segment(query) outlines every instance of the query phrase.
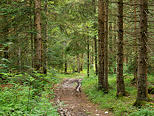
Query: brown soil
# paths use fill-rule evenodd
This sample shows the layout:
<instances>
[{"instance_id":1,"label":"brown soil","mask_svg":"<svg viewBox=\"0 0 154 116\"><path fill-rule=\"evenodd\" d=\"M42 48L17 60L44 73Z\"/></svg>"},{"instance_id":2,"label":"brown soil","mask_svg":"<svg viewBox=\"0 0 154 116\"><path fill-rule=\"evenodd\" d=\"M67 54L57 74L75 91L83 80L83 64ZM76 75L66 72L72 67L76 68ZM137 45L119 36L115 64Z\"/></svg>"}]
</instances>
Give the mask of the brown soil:
<instances>
[{"instance_id":1,"label":"brown soil","mask_svg":"<svg viewBox=\"0 0 154 116\"><path fill-rule=\"evenodd\" d=\"M58 85L55 86L55 97L56 105L58 105L58 111L60 115L61 116L111 116L111 112L107 111L104 111L98 108L98 106L94 104L87 100L87 99L86 95L82 92L77 92L76 90L77 82L82 79L64 79L62 83ZM82 91L82 88L81 89Z\"/></svg>"}]
</instances>

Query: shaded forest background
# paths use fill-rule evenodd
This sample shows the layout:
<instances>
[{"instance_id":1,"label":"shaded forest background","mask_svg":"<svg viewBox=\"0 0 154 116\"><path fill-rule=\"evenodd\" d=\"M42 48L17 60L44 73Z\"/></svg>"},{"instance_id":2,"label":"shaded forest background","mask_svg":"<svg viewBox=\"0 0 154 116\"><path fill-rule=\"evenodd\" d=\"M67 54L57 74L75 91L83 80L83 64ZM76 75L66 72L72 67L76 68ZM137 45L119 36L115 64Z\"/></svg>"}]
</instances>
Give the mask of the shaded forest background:
<instances>
[{"instance_id":1,"label":"shaded forest background","mask_svg":"<svg viewBox=\"0 0 154 116\"><path fill-rule=\"evenodd\" d=\"M79 71L78 65L82 71L82 66L87 67L87 51L90 55L89 60L90 58L89 64L92 68L96 67L95 62L95 56L97 55L95 51L95 38L97 35L97 16L98 14L96 8L97 4L90 0L84 1L64 1L42 1L41 6L41 30L43 49L42 47L43 60L40 62L43 67L46 57L48 60L48 66L59 70L67 72L66 70L71 71ZM34 69L35 53L35 48L34 37L37 33L37 30L35 30L34 21L34 6L32 1L21 1L19 0L15 1L7 0L1 3L1 41L1 53L1 71L6 72L13 69L23 72L29 71L30 67ZM124 66L125 66L124 71L127 73L134 73L135 71L137 52L137 48L139 36L139 5L138 1L131 2L128 0L124 2L124 9L123 13L124 21ZM109 3L108 12L108 51L109 73L111 74L115 73L116 68L117 40L117 2L113 0L108 2ZM153 13L153 1L149 0L148 15L148 42L146 45L148 52L148 73L150 74L154 73L153 70L154 66L153 53ZM48 51L45 50L46 44L48 45ZM46 28L46 23L48 24ZM89 48L86 46L89 45Z\"/></svg>"}]
</instances>

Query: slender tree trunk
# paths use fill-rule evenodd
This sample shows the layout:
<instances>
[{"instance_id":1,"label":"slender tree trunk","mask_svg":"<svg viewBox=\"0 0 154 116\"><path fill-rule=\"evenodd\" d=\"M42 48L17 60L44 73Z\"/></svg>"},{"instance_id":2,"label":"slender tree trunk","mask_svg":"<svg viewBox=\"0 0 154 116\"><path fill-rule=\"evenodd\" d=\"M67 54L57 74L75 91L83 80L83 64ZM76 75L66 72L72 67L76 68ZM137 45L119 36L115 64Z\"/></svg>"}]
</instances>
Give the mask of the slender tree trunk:
<instances>
[{"instance_id":1,"label":"slender tree trunk","mask_svg":"<svg viewBox=\"0 0 154 116\"><path fill-rule=\"evenodd\" d=\"M147 80L147 46L146 48L147 40L147 26L148 28L147 22L148 18L147 14L148 10L148 1L146 0L140 0L140 35L138 51L139 52L138 57L138 71L137 88L137 102L139 102L138 106L139 104L140 106L140 101L146 101L148 98Z\"/></svg>"},{"instance_id":2,"label":"slender tree trunk","mask_svg":"<svg viewBox=\"0 0 154 116\"><path fill-rule=\"evenodd\" d=\"M92 48L91 55L88 56L91 56L91 63L90 68L92 68L93 70L94 66L94 45L92 44L94 44L92 40L91 42L92 46L91 44Z\"/></svg>"},{"instance_id":3,"label":"slender tree trunk","mask_svg":"<svg viewBox=\"0 0 154 116\"><path fill-rule=\"evenodd\" d=\"M89 78L89 63L90 65L89 58L89 37L86 39L88 39L87 42L87 75Z\"/></svg>"},{"instance_id":4,"label":"slender tree trunk","mask_svg":"<svg viewBox=\"0 0 154 116\"><path fill-rule=\"evenodd\" d=\"M109 61L109 71L112 75L112 71L111 73L112 70L113 58L114 55L112 55L113 52L114 54L113 49L113 40L112 42L113 37L111 36L113 36L112 31L112 23L109 23L109 43L112 45L109 45L109 54L111 54L109 57L110 58Z\"/></svg>"},{"instance_id":5,"label":"slender tree trunk","mask_svg":"<svg viewBox=\"0 0 154 116\"><path fill-rule=\"evenodd\" d=\"M116 47L112 48L114 49L113 52L114 54L115 52L114 57L114 61L116 65L116 58L117 60L116 51L117 51ZM114 35L114 39L113 42L114 40L113 44L114 46L117 42L117 33L115 33ZM117 25L117 21L115 19L114 26L114 31L118 30L117 29L116 27ZM117 69L114 65L113 69L114 67L114 74L116 74L117 70Z\"/></svg>"},{"instance_id":6,"label":"slender tree trunk","mask_svg":"<svg viewBox=\"0 0 154 116\"><path fill-rule=\"evenodd\" d=\"M137 24L136 11L136 7L138 6L135 5L134 8L134 13L135 25L134 29L135 37L135 42L134 43L135 47L134 52L135 50L135 61L134 74L134 78L137 83L137 36L136 38L137 34L136 32L137 28ZM135 1L135 3L136 4L136 0Z\"/></svg>"},{"instance_id":7,"label":"slender tree trunk","mask_svg":"<svg viewBox=\"0 0 154 116\"><path fill-rule=\"evenodd\" d=\"M35 30L37 33L34 38L34 43L35 47L34 45L35 51L35 57L34 55L35 61L34 67L37 71L38 70L42 67L42 59L43 61L42 56L42 45L41 30L41 0L34 0L34 9L35 7L34 12L35 17L34 18Z\"/></svg>"},{"instance_id":8,"label":"slender tree trunk","mask_svg":"<svg viewBox=\"0 0 154 116\"><path fill-rule=\"evenodd\" d=\"M95 34L94 38L94 42L95 56L95 70L97 76L98 74L98 69L97 60L98 62L97 55L97 39ZM94 5L93 10L95 14L96 12L96 6L95 8L96 1L94 0L92 2L93 7ZM94 25L94 29L95 29L97 24L95 22Z\"/></svg>"},{"instance_id":9,"label":"slender tree trunk","mask_svg":"<svg viewBox=\"0 0 154 116\"><path fill-rule=\"evenodd\" d=\"M104 26L105 16L104 12L105 14L104 7L104 0L98 0L98 54L99 62L98 77L98 83L99 89L103 89L104 73L104 35L105 37L104 30Z\"/></svg>"},{"instance_id":10,"label":"slender tree trunk","mask_svg":"<svg viewBox=\"0 0 154 116\"><path fill-rule=\"evenodd\" d=\"M117 61L117 96L124 96L126 94L125 91L124 79L123 74L123 55L124 57L123 48L123 43L124 45L123 40L123 0L119 0L118 5L118 46Z\"/></svg>"},{"instance_id":11,"label":"slender tree trunk","mask_svg":"<svg viewBox=\"0 0 154 116\"><path fill-rule=\"evenodd\" d=\"M97 76L98 74L98 70L97 59L98 61L97 56L97 39L95 35L94 37L95 49L95 71Z\"/></svg>"},{"instance_id":12,"label":"slender tree trunk","mask_svg":"<svg viewBox=\"0 0 154 116\"><path fill-rule=\"evenodd\" d=\"M3 32L4 36L4 39L6 43L9 42L9 38L8 40L9 35L9 31L7 23L9 22L7 22L7 18L8 17L4 16L5 23L3 24L5 25L4 28L4 34ZM6 45L4 48L4 57L5 59L9 59L9 52L8 54L9 48L7 44Z\"/></svg>"},{"instance_id":13,"label":"slender tree trunk","mask_svg":"<svg viewBox=\"0 0 154 116\"><path fill-rule=\"evenodd\" d=\"M105 3L105 20L106 18L105 25L105 34L104 45L105 43L104 48L104 84L103 82L104 88L104 92L108 93L108 0L106 0Z\"/></svg>"},{"instance_id":14,"label":"slender tree trunk","mask_svg":"<svg viewBox=\"0 0 154 116\"><path fill-rule=\"evenodd\" d=\"M43 73L47 75L48 59L48 56L47 58L48 52L48 21L47 17L48 11L47 12L48 5L47 4L48 0L46 0L45 3L45 10L46 16L44 28L45 29L45 33L44 46L44 57L43 55L44 59L44 64L43 69Z\"/></svg>"},{"instance_id":15,"label":"slender tree trunk","mask_svg":"<svg viewBox=\"0 0 154 116\"><path fill-rule=\"evenodd\" d=\"M8 17L6 16L4 16L4 21L5 19L4 24L4 29L3 36L6 43L9 42L9 38L8 40L9 36L9 28L7 24L8 24ZM4 56L3 57L8 60L9 60L9 46L6 44L3 51L4 51L3 54ZM5 2L5 4L9 4L9 1L7 0ZM11 1L10 0L10 2L11 2Z\"/></svg>"},{"instance_id":16,"label":"slender tree trunk","mask_svg":"<svg viewBox=\"0 0 154 116\"><path fill-rule=\"evenodd\" d=\"M81 53L81 65L80 70L83 71L83 53Z\"/></svg>"},{"instance_id":17,"label":"slender tree trunk","mask_svg":"<svg viewBox=\"0 0 154 116\"><path fill-rule=\"evenodd\" d=\"M75 65L74 64L76 64L75 61L75 56L73 56L73 68L72 66L73 72L74 74L75 71Z\"/></svg>"},{"instance_id":18,"label":"slender tree trunk","mask_svg":"<svg viewBox=\"0 0 154 116\"><path fill-rule=\"evenodd\" d=\"M67 73L67 59L65 62L65 73Z\"/></svg>"},{"instance_id":19,"label":"slender tree trunk","mask_svg":"<svg viewBox=\"0 0 154 116\"><path fill-rule=\"evenodd\" d=\"M31 33L30 37L31 43L31 64L33 68L34 66L34 40L32 32L33 31L32 18L32 10L31 12L32 8L32 0L29 0L30 8L31 9L30 12L30 27Z\"/></svg>"},{"instance_id":20,"label":"slender tree trunk","mask_svg":"<svg viewBox=\"0 0 154 116\"><path fill-rule=\"evenodd\" d=\"M65 53L65 73L67 73L67 57Z\"/></svg>"},{"instance_id":21,"label":"slender tree trunk","mask_svg":"<svg viewBox=\"0 0 154 116\"><path fill-rule=\"evenodd\" d=\"M77 57L78 69L78 73L80 73L80 55L78 53Z\"/></svg>"}]
</instances>

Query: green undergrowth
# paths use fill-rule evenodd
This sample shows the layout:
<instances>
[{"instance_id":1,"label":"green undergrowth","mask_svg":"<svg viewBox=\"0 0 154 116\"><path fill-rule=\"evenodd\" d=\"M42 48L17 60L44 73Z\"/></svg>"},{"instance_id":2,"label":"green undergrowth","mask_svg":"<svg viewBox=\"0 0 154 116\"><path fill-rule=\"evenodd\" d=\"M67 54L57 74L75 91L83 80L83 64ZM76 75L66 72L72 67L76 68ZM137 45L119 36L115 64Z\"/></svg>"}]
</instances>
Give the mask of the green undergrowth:
<instances>
[{"instance_id":1,"label":"green undergrowth","mask_svg":"<svg viewBox=\"0 0 154 116\"><path fill-rule=\"evenodd\" d=\"M109 111L113 112L113 115L118 116L129 116L127 115L136 116L154 116L154 112L151 111L154 110L154 103L152 102L145 102L144 106L143 106L140 108L134 107L133 104L135 103L136 99L136 97L137 91L135 86L131 84L131 80L133 79L133 75L125 75L125 87L127 94L127 96L117 98L116 95L116 75L109 75L108 81L109 83L109 92L108 94L104 94L102 91L98 90L97 84L98 86L98 80L97 76L93 75L92 74L89 78L85 77L82 82L82 89L88 97L88 99L92 101L93 103L98 104L100 108L105 109ZM154 83L153 82L152 76L149 76L149 79L148 79L150 83ZM151 100L154 100L152 97ZM141 114L143 115L138 115ZM146 115L147 114L149 115Z\"/></svg>"},{"instance_id":2,"label":"green undergrowth","mask_svg":"<svg viewBox=\"0 0 154 116\"><path fill-rule=\"evenodd\" d=\"M13 74L15 73L10 74L4 73L2 74L6 81L5 82L1 80L0 89L0 116L58 116L57 109L53 104L54 103L50 102L53 97L54 99L54 90L50 88L52 88L54 84L58 83L60 79L51 73L48 74L48 76L43 75L36 72L32 73L34 74Z\"/></svg>"}]
</instances>

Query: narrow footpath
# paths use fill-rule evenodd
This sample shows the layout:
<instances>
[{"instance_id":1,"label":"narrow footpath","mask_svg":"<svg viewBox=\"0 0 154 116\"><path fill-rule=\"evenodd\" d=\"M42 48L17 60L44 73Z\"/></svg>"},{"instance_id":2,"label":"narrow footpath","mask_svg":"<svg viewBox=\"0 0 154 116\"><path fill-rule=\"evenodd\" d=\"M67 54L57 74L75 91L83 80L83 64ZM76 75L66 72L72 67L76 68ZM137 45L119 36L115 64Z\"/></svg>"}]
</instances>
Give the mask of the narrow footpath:
<instances>
[{"instance_id":1,"label":"narrow footpath","mask_svg":"<svg viewBox=\"0 0 154 116\"><path fill-rule=\"evenodd\" d=\"M61 116L111 116L110 112L106 111L105 111L98 109L98 106L93 104L92 102L88 101L86 96L82 91L82 86L80 85L82 81L82 79L75 79L69 78L71 79L64 79L62 83L56 85L54 90L55 94L55 102L59 107L58 106L58 111L60 115Z\"/></svg>"}]
</instances>

